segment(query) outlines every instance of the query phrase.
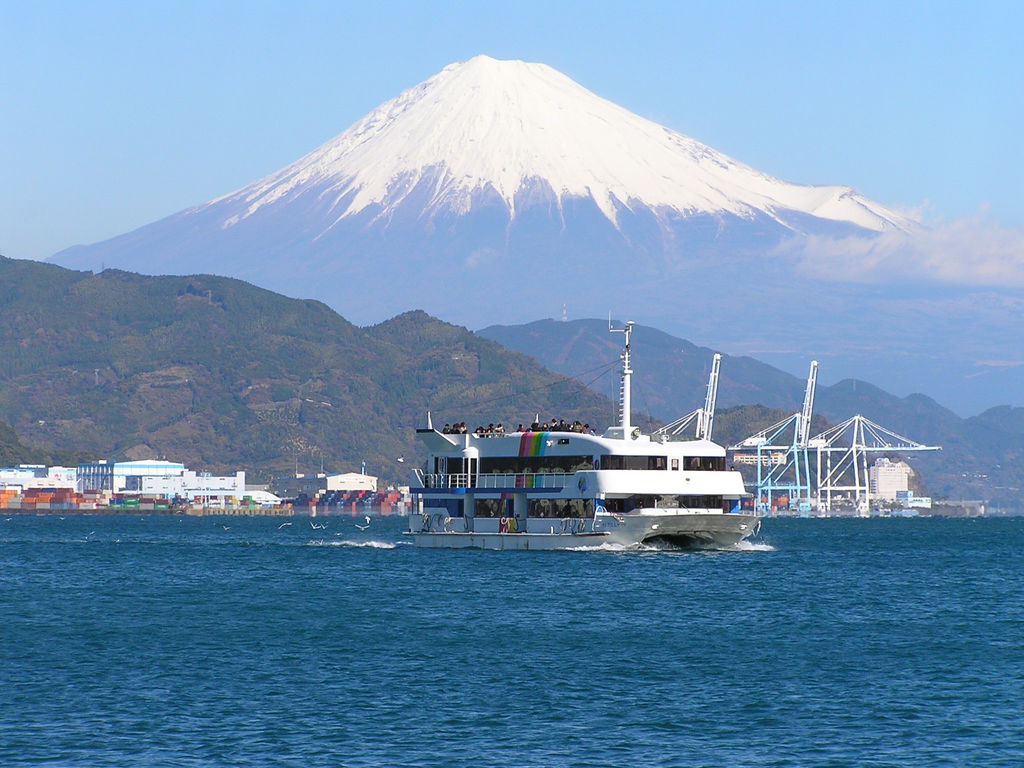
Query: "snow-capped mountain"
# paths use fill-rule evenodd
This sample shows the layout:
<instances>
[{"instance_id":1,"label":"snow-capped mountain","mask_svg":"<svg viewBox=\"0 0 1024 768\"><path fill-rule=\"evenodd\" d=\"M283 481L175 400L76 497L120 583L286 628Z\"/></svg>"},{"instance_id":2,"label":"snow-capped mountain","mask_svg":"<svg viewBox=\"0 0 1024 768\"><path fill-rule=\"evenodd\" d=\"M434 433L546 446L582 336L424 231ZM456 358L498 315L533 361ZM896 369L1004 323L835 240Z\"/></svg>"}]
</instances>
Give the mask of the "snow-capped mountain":
<instances>
[{"instance_id":1,"label":"snow-capped mountain","mask_svg":"<svg viewBox=\"0 0 1024 768\"><path fill-rule=\"evenodd\" d=\"M386 103L329 142L289 166L242 189L108 241L59 253L52 260L78 268L117 267L139 272L184 273L211 271L243 278L291 295L321 297L359 321L379 319L419 303L437 311L422 290L430 285L472 292L491 278L538 274L562 281L576 272L628 259L643 271L721 253L763 252L781 239L806 234L870 234L913 227L914 222L843 187L797 185L765 175L692 139L640 117L597 96L547 65L478 57L445 69ZM474 324L474 313L458 306L449 318Z\"/></svg>"},{"instance_id":2,"label":"snow-capped mountain","mask_svg":"<svg viewBox=\"0 0 1024 768\"><path fill-rule=\"evenodd\" d=\"M660 217L729 214L748 220L763 214L790 228L794 212L878 231L909 226L907 219L842 187L816 187L786 183L754 170L694 140L638 116L590 92L547 65L479 57L450 67L378 108L342 134L290 166L208 206L238 206L240 211L223 220L228 227L271 207L312 193L324 207L324 232L341 221L372 210L373 222L384 225L418 189L428 192L419 209L427 218L440 213L463 215L494 199L504 205L512 222L522 209L552 203L562 215L566 201L579 198L591 203L615 226L621 211L647 207Z\"/></svg>"},{"instance_id":3,"label":"snow-capped mountain","mask_svg":"<svg viewBox=\"0 0 1024 768\"><path fill-rule=\"evenodd\" d=\"M947 371L953 339L968 332L965 321L990 304L984 297L967 297L955 304L909 302L895 290L847 282L868 269L898 271L906 261L874 252L873 242L919 231L918 223L843 186L804 186L771 177L696 141L611 104L546 65L478 57L449 67L384 104L329 142L285 168L239 190L104 242L70 248L51 258L59 264L82 269L118 268L152 274L214 273L240 278L287 295L323 300L355 323L375 322L415 307L472 328L557 316L565 303L573 317L625 316L700 342L749 353L799 374L811 356L822 360L824 376L863 375L864 365L879 366L887 353L899 383L885 382L892 391L937 391L929 384L946 380L952 394L964 392L977 361L1010 359L997 340L1012 337L1002 325L984 349L973 334L954 377Z\"/></svg>"}]
</instances>

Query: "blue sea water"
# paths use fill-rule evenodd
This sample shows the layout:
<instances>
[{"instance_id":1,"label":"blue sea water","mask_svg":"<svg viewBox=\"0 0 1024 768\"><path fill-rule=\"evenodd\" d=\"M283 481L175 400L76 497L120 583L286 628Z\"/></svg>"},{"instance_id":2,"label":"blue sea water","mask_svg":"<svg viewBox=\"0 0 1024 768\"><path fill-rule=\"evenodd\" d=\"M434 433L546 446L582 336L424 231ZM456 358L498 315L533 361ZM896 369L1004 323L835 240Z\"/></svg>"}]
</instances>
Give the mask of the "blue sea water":
<instances>
[{"instance_id":1,"label":"blue sea water","mask_svg":"<svg viewBox=\"0 0 1024 768\"><path fill-rule=\"evenodd\" d=\"M362 532L351 518L209 518L0 515L0 766L1022 766L1024 755L1024 519L767 520L756 544L725 552L643 551L507 552L417 550L402 539L402 519L376 519Z\"/></svg>"}]
</instances>

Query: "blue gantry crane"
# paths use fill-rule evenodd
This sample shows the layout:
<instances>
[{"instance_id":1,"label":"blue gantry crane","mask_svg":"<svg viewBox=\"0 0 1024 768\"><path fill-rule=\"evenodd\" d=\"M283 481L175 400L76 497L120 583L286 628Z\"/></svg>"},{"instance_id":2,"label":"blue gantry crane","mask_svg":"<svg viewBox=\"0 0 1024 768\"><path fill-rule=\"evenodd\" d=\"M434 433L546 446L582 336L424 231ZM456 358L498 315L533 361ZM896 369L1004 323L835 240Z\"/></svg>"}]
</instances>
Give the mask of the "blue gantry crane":
<instances>
[{"instance_id":1,"label":"blue gantry crane","mask_svg":"<svg viewBox=\"0 0 1024 768\"><path fill-rule=\"evenodd\" d=\"M815 391L818 361L811 361L802 410L731 447L734 462L756 464L756 510L768 514L780 506L797 513L811 512L811 471L809 457L809 436Z\"/></svg>"}]
</instances>

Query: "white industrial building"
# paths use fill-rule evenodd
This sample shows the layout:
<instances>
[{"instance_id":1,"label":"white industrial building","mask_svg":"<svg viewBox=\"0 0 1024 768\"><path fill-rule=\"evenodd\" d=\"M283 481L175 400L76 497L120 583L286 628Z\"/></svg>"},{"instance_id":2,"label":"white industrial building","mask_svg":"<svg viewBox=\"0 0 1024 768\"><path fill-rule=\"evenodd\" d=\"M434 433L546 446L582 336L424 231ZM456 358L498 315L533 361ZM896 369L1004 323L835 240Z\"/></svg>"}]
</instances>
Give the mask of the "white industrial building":
<instances>
[{"instance_id":1,"label":"white industrial building","mask_svg":"<svg viewBox=\"0 0 1024 768\"><path fill-rule=\"evenodd\" d=\"M0 468L0 488L21 491L33 489L59 489L76 490L76 469L64 467L20 464L16 467L10 468Z\"/></svg>"},{"instance_id":2,"label":"white industrial building","mask_svg":"<svg viewBox=\"0 0 1024 768\"><path fill-rule=\"evenodd\" d=\"M214 476L207 473L198 474L193 471L185 470L177 477L167 476L149 476L142 479L141 494L160 496L170 499L176 497L186 499L192 502L214 502L222 504L227 496L239 500L246 496L245 483L245 471L238 471L234 475L222 476Z\"/></svg>"},{"instance_id":3,"label":"white industrial building","mask_svg":"<svg viewBox=\"0 0 1024 768\"><path fill-rule=\"evenodd\" d=\"M147 478L161 477L166 478L177 477L186 471L183 464L159 460L151 460L124 462L110 462L104 460L96 462L80 464L77 470L78 489L83 492L90 491L108 491L114 493L142 493L143 480Z\"/></svg>"},{"instance_id":4,"label":"white industrial building","mask_svg":"<svg viewBox=\"0 0 1024 768\"><path fill-rule=\"evenodd\" d=\"M215 476L188 470L180 463L158 460L151 460L124 462L109 462L104 460L80 465L77 469L77 488L81 491L106 491L116 494L131 494L161 496L169 499L180 498L195 501L223 503L228 496L240 501L245 495L245 471L240 471L228 476Z\"/></svg>"},{"instance_id":5,"label":"white industrial building","mask_svg":"<svg viewBox=\"0 0 1024 768\"><path fill-rule=\"evenodd\" d=\"M377 492L378 477L352 472L335 475L331 475L326 478L326 490L331 491L366 491Z\"/></svg>"},{"instance_id":6,"label":"white industrial building","mask_svg":"<svg viewBox=\"0 0 1024 768\"><path fill-rule=\"evenodd\" d=\"M932 507L932 499L929 497L919 497L914 495L911 490L897 492L896 499L904 509L913 510L930 510Z\"/></svg>"},{"instance_id":7,"label":"white industrial building","mask_svg":"<svg viewBox=\"0 0 1024 768\"><path fill-rule=\"evenodd\" d=\"M874 464L869 467L869 492L873 498L891 501L895 501L900 493L908 492L910 478L914 470L904 461L893 461L883 457L876 460Z\"/></svg>"}]
</instances>

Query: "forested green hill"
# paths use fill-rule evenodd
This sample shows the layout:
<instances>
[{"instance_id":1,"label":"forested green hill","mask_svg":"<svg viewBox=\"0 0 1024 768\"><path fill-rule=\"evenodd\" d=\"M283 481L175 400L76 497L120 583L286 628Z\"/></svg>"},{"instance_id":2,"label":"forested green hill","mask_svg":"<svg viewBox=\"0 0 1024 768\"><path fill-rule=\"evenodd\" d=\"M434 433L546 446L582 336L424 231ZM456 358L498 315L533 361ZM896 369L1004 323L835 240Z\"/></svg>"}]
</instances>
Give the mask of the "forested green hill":
<instances>
[{"instance_id":1,"label":"forested green hill","mask_svg":"<svg viewBox=\"0 0 1024 768\"><path fill-rule=\"evenodd\" d=\"M97 458L170 458L211 473L242 467L263 477L290 471L353 471L362 467L388 481L404 481L419 449L413 433L432 409L435 423L463 420L470 424L525 421L537 412L567 414L604 426L613 418L613 403L564 376L550 373L533 359L419 312L409 312L374 327L358 328L321 303L290 299L236 280L209 276L151 277L111 270L98 274L71 271L43 263L0 259L0 418L14 427L21 442L40 455L74 451Z\"/></svg>"}]
</instances>

